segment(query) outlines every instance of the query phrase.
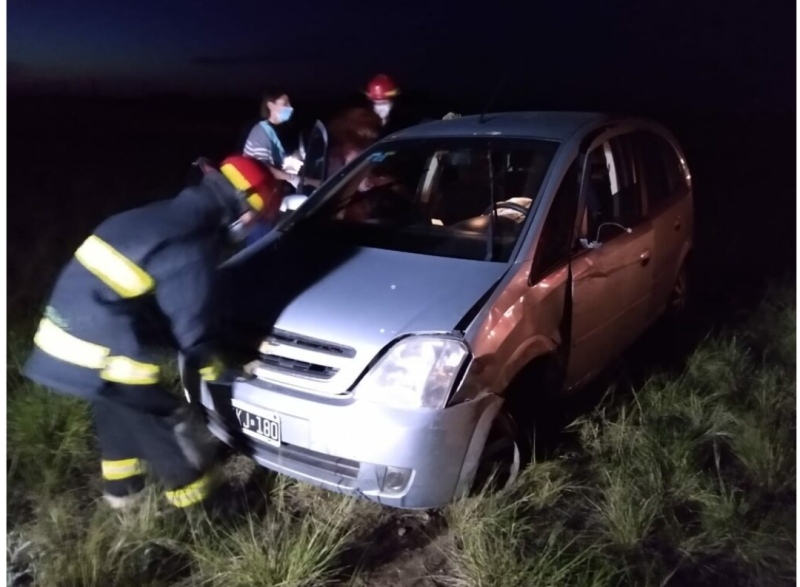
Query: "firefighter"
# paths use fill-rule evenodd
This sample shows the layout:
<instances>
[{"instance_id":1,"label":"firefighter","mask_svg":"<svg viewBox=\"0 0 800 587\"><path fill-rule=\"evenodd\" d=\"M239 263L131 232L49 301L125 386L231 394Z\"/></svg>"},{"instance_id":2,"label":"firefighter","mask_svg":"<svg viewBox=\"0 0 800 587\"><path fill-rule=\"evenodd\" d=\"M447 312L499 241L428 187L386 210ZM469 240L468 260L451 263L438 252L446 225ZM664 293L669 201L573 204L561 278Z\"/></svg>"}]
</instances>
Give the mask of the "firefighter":
<instances>
[{"instance_id":1,"label":"firefighter","mask_svg":"<svg viewBox=\"0 0 800 587\"><path fill-rule=\"evenodd\" d=\"M369 81L366 88L365 95L370 100L374 112L380 117L382 124L380 138L386 137L396 132L420 123L432 121L438 118L427 115L420 116L414 113L410 103L400 99L400 88L392 78L385 74L378 74ZM450 119L456 115L449 113L445 119Z\"/></svg>"},{"instance_id":2,"label":"firefighter","mask_svg":"<svg viewBox=\"0 0 800 587\"><path fill-rule=\"evenodd\" d=\"M274 176L258 160L238 155L227 158L218 170L205 163L202 181L181 191L176 197L117 214L107 219L81 244L58 278L34 339L35 347L24 368L25 376L57 393L79 396L91 402L100 449L104 499L112 508L124 508L136 503L144 488L146 471L150 469L165 487L167 501L178 508L199 505L207 507L217 485L213 465L202 452L198 436L191 434L181 401L162 386L155 356L153 317L186 359L206 381L219 381L225 371L214 351L214 323L212 319L212 280L218 263L231 240L241 240L256 213L276 215L280 204Z\"/></svg>"},{"instance_id":3,"label":"firefighter","mask_svg":"<svg viewBox=\"0 0 800 587\"><path fill-rule=\"evenodd\" d=\"M394 130L394 121L391 116L395 104L395 100L400 91L398 86L392 78L385 74L378 74L368 82L366 90L366 95L372 103L374 112L380 117L386 134Z\"/></svg>"},{"instance_id":4,"label":"firefighter","mask_svg":"<svg viewBox=\"0 0 800 587\"><path fill-rule=\"evenodd\" d=\"M385 74L378 74L369 81L364 92L368 102L352 106L340 112L332 118L328 125L330 142L328 166L328 176L333 175L375 142L407 125L399 124L397 116L393 116L395 103L395 99L399 94L399 89L393 79Z\"/></svg>"}]
</instances>

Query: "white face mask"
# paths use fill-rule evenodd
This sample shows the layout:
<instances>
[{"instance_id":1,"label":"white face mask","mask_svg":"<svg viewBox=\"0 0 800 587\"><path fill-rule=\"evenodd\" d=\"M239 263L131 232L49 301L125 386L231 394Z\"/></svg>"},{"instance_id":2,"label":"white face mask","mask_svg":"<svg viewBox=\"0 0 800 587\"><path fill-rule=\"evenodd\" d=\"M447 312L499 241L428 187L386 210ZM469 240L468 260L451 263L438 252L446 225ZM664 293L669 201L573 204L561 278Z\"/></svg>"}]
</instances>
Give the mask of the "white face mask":
<instances>
[{"instance_id":1,"label":"white face mask","mask_svg":"<svg viewBox=\"0 0 800 587\"><path fill-rule=\"evenodd\" d=\"M375 113L383 120L387 118L392 108L392 102L382 102L380 103L374 103L374 109Z\"/></svg>"}]
</instances>

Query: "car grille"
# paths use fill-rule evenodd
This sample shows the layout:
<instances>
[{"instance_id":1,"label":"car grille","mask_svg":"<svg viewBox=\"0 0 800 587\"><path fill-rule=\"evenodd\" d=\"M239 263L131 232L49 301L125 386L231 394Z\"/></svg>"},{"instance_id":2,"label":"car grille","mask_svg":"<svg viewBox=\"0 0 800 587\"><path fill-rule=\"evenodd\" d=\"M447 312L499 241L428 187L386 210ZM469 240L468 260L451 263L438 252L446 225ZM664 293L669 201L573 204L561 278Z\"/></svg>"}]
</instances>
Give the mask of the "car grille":
<instances>
[{"instance_id":1,"label":"car grille","mask_svg":"<svg viewBox=\"0 0 800 587\"><path fill-rule=\"evenodd\" d=\"M268 368L286 373L290 373L313 378L326 379L330 379L338 370L337 368L273 355L264 354L260 354L261 365Z\"/></svg>"},{"instance_id":2,"label":"car grille","mask_svg":"<svg viewBox=\"0 0 800 587\"><path fill-rule=\"evenodd\" d=\"M280 462L301 463L318 471L348 479L357 479L360 468L360 463L349 459L339 458L322 453L287 444L283 444L278 448L260 443L253 443L254 450L270 460Z\"/></svg>"},{"instance_id":3,"label":"car grille","mask_svg":"<svg viewBox=\"0 0 800 587\"><path fill-rule=\"evenodd\" d=\"M328 354L350 358L355 357L355 350L349 347L301 336L283 331L275 330L267 339L268 342L273 342Z\"/></svg>"},{"instance_id":4,"label":"car grille","mask_svg":"<svg viewBox=\"0 0 800 587\"><path fill-rule=\"evenodd\" d=\"M286 377L323 382L329 381L357 354L353 348L284 331L274 330L261 344L259 350L259 360L255 371L257 377L260 371L266 378L289 384Z\"/></svg>"}]
</instances>

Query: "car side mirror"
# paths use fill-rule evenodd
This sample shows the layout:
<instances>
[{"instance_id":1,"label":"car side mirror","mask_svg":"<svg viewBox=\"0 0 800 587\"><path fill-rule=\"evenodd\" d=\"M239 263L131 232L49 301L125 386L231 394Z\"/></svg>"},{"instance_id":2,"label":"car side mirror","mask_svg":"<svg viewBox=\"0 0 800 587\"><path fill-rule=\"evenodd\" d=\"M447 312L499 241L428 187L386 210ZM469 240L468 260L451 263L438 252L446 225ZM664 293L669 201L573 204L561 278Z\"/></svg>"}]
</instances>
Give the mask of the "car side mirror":
<instances>
[{"instance_id":1,"label":"car side mirror","mask_svg":"<svg viewBox=\"0 0 800 587\"><path fill-rule=\"evenodd\" d=\"M594 242L584 238L579 239L581 246L585 249L598 249L604 245L600 240L600 230L606 226L615 226L630 234L633 230L631 228L615 222L606 222L599 225Z\"/></svg>"},{"instance_id":2,"label":"car side mirror","mask_svg":"<svg viewBox=\"0 0 800 587\"><path fill-rule=\"evenodd\" d=\"M591 241L585 238L581 238L579 241L582 248L588 250L592 250L601 248L603 246L601 242L597 241Z\"/></svg>"}]
</instances>

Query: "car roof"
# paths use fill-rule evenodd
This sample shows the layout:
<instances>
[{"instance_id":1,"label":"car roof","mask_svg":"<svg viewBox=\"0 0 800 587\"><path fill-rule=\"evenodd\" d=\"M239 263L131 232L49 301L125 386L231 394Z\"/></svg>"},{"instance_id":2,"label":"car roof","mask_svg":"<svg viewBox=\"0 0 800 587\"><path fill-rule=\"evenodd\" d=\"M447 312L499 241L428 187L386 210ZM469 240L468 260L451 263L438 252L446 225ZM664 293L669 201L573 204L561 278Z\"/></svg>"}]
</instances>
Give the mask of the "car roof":
<instances>
[{"instance_id":1,"label":"car roof","mask_svg":"<svg viewBox=\"0 0 800 587\"><path fill-rule=\"evenodd\" d=\"M388 137L394 139L478 136L502 136L565 141L582 127L596 127L606 123L620 120L620 116L608 113L593 112L538 111L534 112L511 112L486 114L482 123L479 115L465 116L449 120L441 120L423 123L394 133Z\"/></svg>"}]
</instances>

